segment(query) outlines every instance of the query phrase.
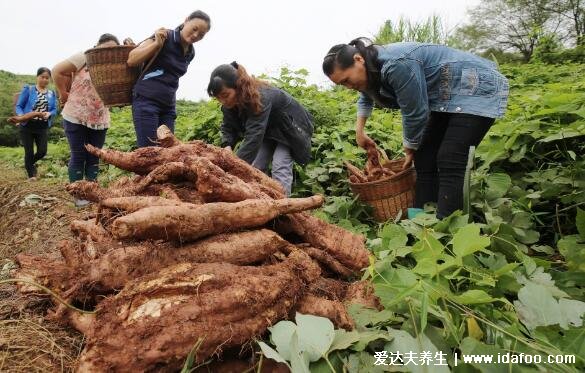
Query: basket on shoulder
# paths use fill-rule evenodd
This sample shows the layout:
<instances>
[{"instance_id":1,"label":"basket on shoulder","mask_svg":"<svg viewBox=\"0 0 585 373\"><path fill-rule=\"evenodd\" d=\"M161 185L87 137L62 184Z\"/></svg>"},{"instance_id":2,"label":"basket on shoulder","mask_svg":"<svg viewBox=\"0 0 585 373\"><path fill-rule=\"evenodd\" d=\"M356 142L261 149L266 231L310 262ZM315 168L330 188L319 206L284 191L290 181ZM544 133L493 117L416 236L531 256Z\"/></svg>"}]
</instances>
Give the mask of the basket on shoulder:
<instances>
[{"instance_id":1,"label":"basket on shoulder","mask_svg":"<svg viewBox=\"0 0 585 373\"><path fill-rule=\"evenodd\" d=\"M127 38L122 45L107 47L92 48L85 52L86 60L92 83L104 104L109 107L118 107L132 105L132 92L134 85L141 75L141 69L138 67L132 67L128 66L127 62L129 54L137 45L133 43L131 39ZM157 52L142 71L146 71L158 54Z\"/></svg>"},{"instance_id":2,"label":"basket on shoulder","mask_svg":"<svg viewBox=\"0 0 585 373\"><path fill-rule=\"evenodd\" d=\"M344 162L349 174L350 188L360 201L373 207L375 220L382 222L399 217L402 219L407 217L407 209L413 206L416 175L414 166L402 171L403 159L390 160L384 151L376 146L367 149L367 160L364 171L347 161Z\"/></svg>"}]
</instances>

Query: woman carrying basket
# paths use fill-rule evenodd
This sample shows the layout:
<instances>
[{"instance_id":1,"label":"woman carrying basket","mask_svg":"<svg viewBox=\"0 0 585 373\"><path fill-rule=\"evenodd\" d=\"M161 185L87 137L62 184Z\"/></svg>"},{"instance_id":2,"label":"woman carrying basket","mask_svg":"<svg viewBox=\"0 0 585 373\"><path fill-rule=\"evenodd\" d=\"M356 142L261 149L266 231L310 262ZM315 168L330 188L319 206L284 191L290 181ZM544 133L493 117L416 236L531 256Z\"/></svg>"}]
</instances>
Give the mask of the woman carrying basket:
<instances>
[{"instance_id":1,"label":"woman carrying basket","mask_svg":"<svg viewBox=\"0 0 585 373\"><path fill-rule=\"evenodd\" d=\"M443 218L463 207L463 188L466 165L470 146L477 146L497 118L504 115L509 89L507 80L492 62L466 52L440 45L417 43L396 43L383 46L372 44L367 38L358 38L347 44L339 44L332 47L324 58L322 71L335 83L360 92L356 125L356 139L359 146L367 148L373 145L373 140L365 134L364 127L374 105L401 110L403 127L403 145L406 156L403 169L410 167L413 160L417 174L414 207L422 208L425 202L437 202L437 217Z\"/></svg>"},{"instance_id":2,"label":"woman carrying basket","mask_svg":"<svg viewBox=\"0 0 585 373\"><path fill-rule=\"evenodd\" d=\"M99 169L99 159L85 150L85 144L90 144L101 149L105 141L107 129L110 125L110 114L108 108L103 103L92 84L86 62L84 53L80 52L55 65L52 71L60 102L63 107L62 113L64 130L69 144L71 155L68 168L69 180L71 182L84 179L96 181ZM114 46L119 45L118 39L113 34L104 34L98 39L97 48ZM76 199L75 204L79 207L87 205L89 201Z\"/></svg>"},{"instance_id":3,"label":"woman carrying basket","mask_svg":"<svg viewBox=\"0 0 585 373\"><path fill-rule=\"evenodd\" d=\"M244 67L234 62L230 64L220 65L212 72L208 88L208 95L217 98L222 105L223 121L221 126L222 146L231 150L239 140L243 138L237 152L237 156L266 173L271 162L272 177L282 185L287 195L290 195L293 181L293 160L303 165L309 161L311 154L311 139L313 131L313 119L310 113L286 92L248 75Z\"/></svg>"},{"instance_id":4,"label":"woman carrying basket","mask_svg":"<svg viewBox=\"0 0 585 373\"><path fill-rule=\"evenodd\" d=\"M133 101L132 108L134 125L139 147L156 145L156 131L159 125L166 124L174 133L174 127L176 116L175 103L179 80L187 71L188 66L195 56L193 44L201 40L209 30L211 25L209 15L199 10L190 14L183 23L174 30L158 29L153 36L143 42L129 54L127 62L129 66L138 66L146 62L147 64L133 89Z\"/></svg>"}]
</instances>

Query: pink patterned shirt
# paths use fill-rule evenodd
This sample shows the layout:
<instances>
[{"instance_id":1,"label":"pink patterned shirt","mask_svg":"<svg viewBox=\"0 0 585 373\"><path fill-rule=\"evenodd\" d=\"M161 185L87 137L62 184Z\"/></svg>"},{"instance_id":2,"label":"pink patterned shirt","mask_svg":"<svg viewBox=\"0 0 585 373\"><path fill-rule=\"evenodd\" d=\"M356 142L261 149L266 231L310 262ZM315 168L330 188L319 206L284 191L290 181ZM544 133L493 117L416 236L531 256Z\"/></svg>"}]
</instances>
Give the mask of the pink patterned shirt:
<instances>
[{"instance_id":1,"label":"pink patterned shirt","mask_svg":"<svg viewBox=\"0 0 585 373\"><path fill-rule=\"evenodd\" d=\"M110 124L110 115L109 110L103 103L91 82L91 80L83 52L81 52L67 59L67 60L74 64L78 70L75 74L70 90L68 99L62 111L62 115L64 119L70 122L83 125L96 130L101 130L109 128Z\"/></svg>"}]
</instances>

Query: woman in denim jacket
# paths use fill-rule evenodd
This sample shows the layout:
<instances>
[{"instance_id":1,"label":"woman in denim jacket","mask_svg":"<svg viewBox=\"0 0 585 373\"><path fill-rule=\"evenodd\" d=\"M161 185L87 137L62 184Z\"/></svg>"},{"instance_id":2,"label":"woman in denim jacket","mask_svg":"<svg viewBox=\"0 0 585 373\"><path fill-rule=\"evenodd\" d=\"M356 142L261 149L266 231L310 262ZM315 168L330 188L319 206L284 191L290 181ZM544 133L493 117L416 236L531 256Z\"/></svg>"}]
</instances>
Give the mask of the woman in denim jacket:
<instances>
[{"instance_id":1,"label":"woman in denim jacket","mask_svg":"<svg viewBox=\"0 0 585 373\"><path fill-rule=\"evenodd\" d=\"M18 125L20 129L20 136L25 152L25 167L29 180L35 180L37 175L37 171L35 163L46 155L48 139L48 130L57 113L56 94L47 88L51 78L51 72L47 67L42 67L37 70L36 85L25 85L20 94L15 107L15 111L16 115L8 119L11 123ZM34 151L34 144L36 144L37 152Z\"/></svg>"},{"instance_id":2,"label":"woman in denim jacket","mask_svg":"<svg viewBox=\"0 0 585 373\"><path fill-rule=\"evenodd\" d=\"M360 92L356 125L356 138L358 145L365 148L374 142L364 133L364 127L374 105L379 107L400 109L402 115L403 133L403 145L406 156L403 168L409 168L413 160L417 173L417 181L415 191L415 207L421 208L427 202L437 202L437 216L441 219L462 208L464 176L470 147L479 144L495 120L504 115L509 89L507 80L492 62L472 54L445 46L421 43L396 43L383 46L372 44L367 38L358 38L347 44L337 44L330 49L323 62L323 72L335 83Z\"/></svg>"}]
</instances>

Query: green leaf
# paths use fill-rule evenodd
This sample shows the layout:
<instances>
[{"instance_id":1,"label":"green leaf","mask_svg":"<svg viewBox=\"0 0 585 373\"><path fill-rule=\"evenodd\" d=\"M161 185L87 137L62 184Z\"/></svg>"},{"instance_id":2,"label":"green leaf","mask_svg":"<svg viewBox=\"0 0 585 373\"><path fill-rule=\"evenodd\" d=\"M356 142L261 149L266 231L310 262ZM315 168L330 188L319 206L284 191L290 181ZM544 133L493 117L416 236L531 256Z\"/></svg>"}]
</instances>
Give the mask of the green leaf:
<instances>
[{"instance_id":1,"label":"green leaf","mask_svg":"<svg viewBox=\"0 0 585 373\"><path fill-rule=\"evenodd\" d=\"M494 363L489 363L472 361L469 364L483 373L510 373L510 365L502 363L498 364L496 358L499 355L505 355L508 351L492 345L488 345L481 342L476 339L469 337L465 337L460 345L461 353L467 355L477 355L492 356L494 360ZM462 360L458 363L461 364Z\"/></svg>"},{"instance_id":2,"label":"green leaf","mask_svg":"<svg viewBox=\"0 0 585 373\"><path fill-rule=\"evenodd\" d=\"M347 349L355 343L360 340L360 333L355 330L349 332L342 329L336 329L335 332L335 336L330 348L329 349L328 354L336 350L343 350Z\"/></svg>"},{"instance_id":3,"label":"green leaf","mask_svg":"<svg viewBox=\"0 0 585 373\"><path fill-rule=\"evenodd\" d=\"M558 301L554 298L550 290L542 285L530 282L518 291L518 301L514 302L519 318L528 329L533 329L539 326L560 325L563 329L567 329L569 325L578 326L582 326L582 316L585 315L585 303L577 300L562 299Z\"/></svg>"},{"instance_id":4,"label":"green leaf","mask_svg":"<svg viewBox=\"0 0 585 373\"><path fill-rule=\"evenodd\" d=\"M455 295L451 298L457 302L466 305L478 304L487 303L491 303L497 300L482 290L473 289L465 292L460 295Z\"/></svg>"},{"instance_id":5,"label":"green leaf","mask_svg":"<svg viewBox=\"0 0 585 373\"><path fill-rule=\"evenodd\" d=\"M327 318L311 315L304 315L297 312L295 319L297 324L297 330L299 341L299 348L306 353L308 358L311 362L319 360L321 357L325 356L331 345L335 336L333 323Z\"/></svg>"},{"instance_id":6,"label":"green leaf","mask_svg":"<svg viewBox=\"0 0 585 373\"><path fill-rule=\"evenodd\" d=\"M282 357L287 360L290 360L290 350L291 338L298 327L291 321L283 320L268 329L271 333L271 338L272 344L274 344Z\"/></svg>"},{"instance_id":7,"label":"green leaf","mask_svg":"<svg viewBox=\"0 0 585 373\"><path fill-rule=\"evenodd\" d=\"M502 173L495 173L489 175L486 180L488 187L486 194L486 198L489 200L492 200L503 197L511 186L511 179L509 175Z\"/></svg>"},{"instance_id":8,"label":"green leaf","mask_svg":"<svg viewBox=\"0 0 585 373\"><path fill-rule=\"evenodd\" d=\"M287 365L290 370L290 366L288 363L280 354L265 343L260 341L258 343L261 349L263 354L268 358Z\"/></svg>"},{"instance_id":9,"label":"green leaf","mask_svg":"<svg viewBox=\"0 0 585 373\"><path fill-rule=\"evenodd\" d=\"M580 271L585 272L585 243L579 243L581 237L576 235L565 236L565 237L558 241L557 245L560 253L564 256L568 266L570 270L576 271Z\"/></svg>"},{"instance_id":10,"label":"green leaf","mask_svg":"<svg viewBox=\"0 0 585 373\"><path fill-rule=\"evenodd\" d=\"M474 253L481 250L490 245L490 241L489 237L481 236L479 226L475 224L470 224L461 228L460 228L454 236L452 241L454 254L459 257L463 257Z\"/></svg>"}]
</instances>

